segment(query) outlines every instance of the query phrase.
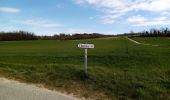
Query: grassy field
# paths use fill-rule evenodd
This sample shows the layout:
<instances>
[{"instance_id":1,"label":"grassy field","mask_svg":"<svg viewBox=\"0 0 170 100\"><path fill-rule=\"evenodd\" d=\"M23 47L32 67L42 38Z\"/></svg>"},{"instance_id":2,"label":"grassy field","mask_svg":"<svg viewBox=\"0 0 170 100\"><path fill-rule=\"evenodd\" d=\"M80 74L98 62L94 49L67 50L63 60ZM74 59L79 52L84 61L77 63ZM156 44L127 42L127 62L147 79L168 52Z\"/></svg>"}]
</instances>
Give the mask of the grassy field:
<instances>
[{"instance_id":1,"label":"grassy field","mask_svg":"<svg viewBox=\"0 0 170 100\"><path fill-rule=\"evenodd\" d=\"M61 41L53 40L21 41L0 41L0 74L7 77L14 78L24 81L34 83L39 83L43 84L49 88L58 90L63 91L88 98L95 99L111 99L115 100L119 99L124 100L170 100L170 44L170 39L160 38L132 38L137 41L145 43L155 44L162 45L157 47L146 45L139 45L127 40L126 38L105 38L101 39L83 40ZM84 52L83 49L76 48L78 43L87 43L95 43L95 49L90 49L88 52L88 77L85 78L84 74L82 73L83 61L83 56Z\"/></svg>"},{"instance_id":2,"label":"grassy field","mask_svg":"<svg viewBox=\"0 0 170 100\"><path fill-rule=\"evenodd\" d=\"M167 46L167 47L170 46L170 39L168 38L161 37L163 38L157 37L153 37L147 38L148 37L139 38L141 37L136 37L132 39L136 40L141 43L151 44L154 45Z\"/></svg>"}]
</instances>

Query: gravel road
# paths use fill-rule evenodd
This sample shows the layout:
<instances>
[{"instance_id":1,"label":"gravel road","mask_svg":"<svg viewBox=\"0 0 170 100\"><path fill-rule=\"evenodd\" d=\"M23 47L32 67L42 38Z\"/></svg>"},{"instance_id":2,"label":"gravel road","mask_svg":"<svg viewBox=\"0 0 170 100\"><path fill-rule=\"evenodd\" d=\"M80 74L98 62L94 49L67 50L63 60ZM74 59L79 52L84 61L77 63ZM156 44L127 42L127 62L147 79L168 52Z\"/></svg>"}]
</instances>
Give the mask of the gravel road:
<instances>
[{"instance_id":1,"label":"gravel road","mask_svg":"<svg viewBox=\"0 0 170 100\"><path fill-rule=\"evenodd\" d=\"M9 80L5 78L1 78L0 76L0 100L76 100L76 98L69 96L66 95L55 91L53 91L43 88L38 87L34 85L30 85L25 83L21 83L17 81Z\"/></svg>"}]
</instances>

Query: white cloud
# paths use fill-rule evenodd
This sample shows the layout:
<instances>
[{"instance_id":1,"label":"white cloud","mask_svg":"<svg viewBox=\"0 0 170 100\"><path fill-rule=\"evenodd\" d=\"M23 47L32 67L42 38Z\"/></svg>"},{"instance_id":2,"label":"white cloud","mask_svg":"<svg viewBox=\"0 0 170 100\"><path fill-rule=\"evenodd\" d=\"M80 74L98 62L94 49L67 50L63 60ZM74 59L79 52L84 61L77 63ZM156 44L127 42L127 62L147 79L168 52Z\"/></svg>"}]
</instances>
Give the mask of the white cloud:
<instances>
[{"instance_id":1,"label":"white cloud","mask_svg":"<svg viewBox=\"0 0 170 100\"><path fill-rule=\"evenodd\" d=\"M17 8L7 7L0 7L0 14L1 12L6 13L19 13L21 10Z\"/></svg>"},{"instance_id":2,"label":"white cloud","mask_svg":"<svg viewBox=\"0 0 170 100\"><path fill-rule=\"evenodd\" d=\"M126 20L131 24L133 25L131 26L143 26L158 25L170 25L170 20L168 19L166 18L168 17L161 17L149 19L146 18L141 16L133 16L131 17L130 17Z\"/></svg>"},{"instance_id":3,"label":"white cloud","mask_svg":"<svg viewBox=\"0 0 170 100\"><path fill-rule=\"evenodd\" d=\"M138 24L142 24L146 22L147 20L147 19L139 15L137 16L133 16L128 18L127 20L129 23Z\"/></svg>"},{"instance_id":4,"label":"white cloud","mask_svg":"<svg viewBox=\"0 0 170 100\"><path fill-rule=\"evenodd\" d=\"M114 23L117 18L122 16L124 14L122 13L113 15L109 14L111 15L106 15L101 17L102 20L101 20L103 24L110 24Z\"/></svg>"},{"instance_id":5,"label":"white cloud","mask_svg":"<svg viewBox=\"0 0 170 100\"><path fill-rule=\"evenodd\" d=\"M30 19L32 20L26 20L14 21L21 24L32 26L35 27L48 28L62 27L62 25L60 24L55 23L52 21L42 19L40 20L41 19L36 20Z\"/></svg>"},{"instance_id":6,"label":"white cloud","mask_svg":"<svg viewBox=\"0 0 170 100\"><path fill-rule=\"evenodd\" d=\"M143 11L155 13L167 12L170 11L170 5L169 7L170 1L170 0L75 0L77 4L84 4L92 6L96 8L96 9L100 9L104 14L101 19L104 24L110 24L114 23L115 20L120 17L126 15L130 12L134 12L134 11L138 12L139 11Z\"/></svg>"},{"instance_id":7,"label":"white cloud","mask_svg":"<svg viewBox=\"0 0 170 100\"><path fill-rule=\"evenodd\" d=\"M170 16L170 12L164 11L166 12L162 12L161 15L166 16Z\"/></svg>"}]
</instances>

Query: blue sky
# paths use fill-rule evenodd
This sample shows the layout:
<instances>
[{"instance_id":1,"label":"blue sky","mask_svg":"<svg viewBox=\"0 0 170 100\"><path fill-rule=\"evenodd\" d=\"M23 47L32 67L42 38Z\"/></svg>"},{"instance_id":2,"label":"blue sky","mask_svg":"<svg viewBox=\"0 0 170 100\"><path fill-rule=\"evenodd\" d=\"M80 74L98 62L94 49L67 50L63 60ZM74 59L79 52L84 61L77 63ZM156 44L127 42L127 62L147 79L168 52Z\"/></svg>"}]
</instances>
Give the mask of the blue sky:
<instances>
[{"instance_id":1,"label":"blue sky","mask_svg":"<svg viewBox=\"0 0 170 100\"><path fill-rule=\"evenodd\" d=\"M115 34L127 32L132 31L130 30L137 31L148 30L149 28L153 28L170 27L170 0L0 0L0 31L14 31L23 30L33 32L39 35L51 35L59 33L74 33L95 32L109 34Z\"/></svg>"}]
</instances>

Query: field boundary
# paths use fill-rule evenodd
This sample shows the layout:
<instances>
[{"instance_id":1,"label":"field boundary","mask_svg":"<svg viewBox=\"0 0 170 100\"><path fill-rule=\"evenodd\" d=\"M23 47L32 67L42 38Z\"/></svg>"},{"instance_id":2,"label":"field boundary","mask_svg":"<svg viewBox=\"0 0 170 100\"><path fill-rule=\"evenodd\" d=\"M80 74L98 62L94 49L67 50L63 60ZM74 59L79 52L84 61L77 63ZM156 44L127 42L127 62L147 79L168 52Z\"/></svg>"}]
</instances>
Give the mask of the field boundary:
<instances>
[{"instance_id":1,"label":"field boundary","mask_svg":"<svg viewBox=\"0 0 170 100\"><path fill-rule=\"evenodd\" d=\"M139 42L128 37L125 38L132 42L138 44L142 45L155 46L159 46L161 45L156 45L144 43Z\"/></svg>"}]
</instances>

